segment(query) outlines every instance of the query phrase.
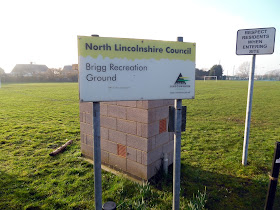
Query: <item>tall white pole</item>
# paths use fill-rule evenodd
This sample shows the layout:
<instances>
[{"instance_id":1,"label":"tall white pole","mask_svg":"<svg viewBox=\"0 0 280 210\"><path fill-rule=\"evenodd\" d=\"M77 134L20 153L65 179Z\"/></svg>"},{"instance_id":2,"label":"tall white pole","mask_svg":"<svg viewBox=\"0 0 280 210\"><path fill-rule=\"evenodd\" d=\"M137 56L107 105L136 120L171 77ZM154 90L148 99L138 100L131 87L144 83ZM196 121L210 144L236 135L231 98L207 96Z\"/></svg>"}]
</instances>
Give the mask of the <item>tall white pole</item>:
<instances>
[{"instance_id":1,"label":"tall white pole","mask_svg":"<svg viewBox=\"0 0 280 210\"><path fill-rule=\"evenodd\" d=\"M250 73L248 88L247 104L246 113L245 129L244 133L243 152L242 159L242 163L243 165L247 165L248 148L249 142L250 126L252 107L253 92L254 82L254 77L255 67L256 55L253 55L252 60L252 67Z\"/></svg>"}]
</instances>

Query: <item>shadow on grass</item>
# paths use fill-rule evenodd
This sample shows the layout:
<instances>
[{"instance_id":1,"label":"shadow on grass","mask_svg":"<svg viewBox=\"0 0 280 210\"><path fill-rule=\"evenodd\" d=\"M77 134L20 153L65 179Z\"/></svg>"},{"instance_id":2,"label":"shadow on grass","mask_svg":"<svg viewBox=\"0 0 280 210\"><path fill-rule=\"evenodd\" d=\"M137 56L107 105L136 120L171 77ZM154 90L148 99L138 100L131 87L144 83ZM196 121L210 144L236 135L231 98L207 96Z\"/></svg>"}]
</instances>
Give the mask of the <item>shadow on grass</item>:
<instances>
[{"instance_id":1,"label":"shadow on grass","mask_svg":"<svg viewBox=\"0 0 280 210\"><path fill-rule=\"evenodd\" d=\"M210 210L246 209L263 209L269 181L258 181L251 179L247 179L201 170L200 168L182 164L181 169L181 197L185 199L191 200L198 191L204 192L205 186L207 197L206 208ZM14 176L0 170L0 209L42 209L46 208L57 209L64 209L68 208L75 209L86 209L86 206L81 206L78 208L73 208L69 206L70 204L61 200L51 196L49 191L44 190L40 190L35 186L31 184L32 180ZM169 168L169 174L165 176L162 170L153 178L149 181L151 185L161 191L172 193L172 165ZM112 193L112 200L116 199L115 196L117 197L130 199L129 196L134 195L135 197L135 189L139 190L136 194L141 194L141 191L146 189L138 188L132 183L127 181L122 184L119 188L112 187L111 191L106 190L103 192ZM280 194L278 190L275 198L274 209L280 209ZM113 176L108 176L108 183L113 184L110 180ZM103 178L103 185L107 182ZM155 204L160 204L159 201L155 201Z\"/></svg>"},{"instance_id":2,"label":"shadow on grass","mask_svg":"<svg viewBox=\"0 0 280 210\"><path fill-rule=\"evenodd\" d=\"M251 179L236 177L228 175L220 174L202 170L200 168L194 167L185 164L181 164L181 197L191 200L198 191L203 192L206 186L206 191L207 199L206 208L211 210L230 209L247 209L264 209L269 180L267 176L267 181L258 181ZM168 175L164 174L163 170L160 169L155 177L150 180L151 185L160 190L172 192L173 181L172 180L173 166L171 165L168 170ZM275 198L274 209L280 209L280 194L278 188Z\"/></svg>"}]
</instances>

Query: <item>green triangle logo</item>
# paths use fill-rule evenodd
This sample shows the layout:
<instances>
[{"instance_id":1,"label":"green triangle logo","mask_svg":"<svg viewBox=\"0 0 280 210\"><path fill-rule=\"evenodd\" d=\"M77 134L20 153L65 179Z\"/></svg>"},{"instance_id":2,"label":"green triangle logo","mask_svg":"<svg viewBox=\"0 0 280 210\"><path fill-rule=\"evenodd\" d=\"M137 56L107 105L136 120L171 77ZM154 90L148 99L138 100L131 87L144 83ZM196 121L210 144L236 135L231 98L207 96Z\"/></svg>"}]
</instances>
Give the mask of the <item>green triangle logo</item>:
<instances>
[{"instance_id":1,"label":"green triangle logo","mask_svg":"<svg viewBox=\"0 0 280 210\"><path fill-rule=\"evenodd\" d=\"M190 81L186 79L189 77L183 77L181 73L180 73L177 79L174 84L186 84L186 81Z\"/></svg>"}]
</instances>

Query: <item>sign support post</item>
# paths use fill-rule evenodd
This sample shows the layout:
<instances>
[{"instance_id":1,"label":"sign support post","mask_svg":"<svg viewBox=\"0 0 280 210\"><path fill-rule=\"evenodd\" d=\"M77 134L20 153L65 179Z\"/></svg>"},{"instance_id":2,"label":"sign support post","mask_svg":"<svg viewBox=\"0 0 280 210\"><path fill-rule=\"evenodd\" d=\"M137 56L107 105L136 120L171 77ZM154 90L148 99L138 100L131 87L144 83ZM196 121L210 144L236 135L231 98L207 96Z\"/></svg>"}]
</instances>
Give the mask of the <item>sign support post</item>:
<instances>
[{"instance_id":1,"label":"sign support post","mask_svg":"<svg viewBox=\"0 0 280 210\"><path fill-rule=\"evenodd\" d=\"M196 43L183 43L183 37L178 37L176 42L167 41L115 38L98 37L98 34L91 37L78 36L79 74L79 89L81 102L93 102L93 106L94 166L95 208L101 210L102 206L101 164L100 131L100 102L107 101L123 101L156 100L171 99L175 100L176 114L176 121L174 138L174 146L173 191L174 195L173 200L173 209L179 209L181 158L181 142L182 120L182 112L185 112L182 106L182 99L193 99L195 91L195 57ZM154 91L149 91L152 87Z\"/></svg>"},{"instance_id":2,"label":"sign support post","mask_svg":"<svg viewBox=\"0 0 280 210\"><path fill-rule=\"evenodd\" d=\"M271 175L269 175L270 180L269 184L268 189L265 206L264 210L272 210L273 208L274 200L276 192L278 179L280 166L280 142L276 142L275 147L274 156L272 166Z\"/></svg>"},{"instance_id":3,"label":"sign support post","mask_svg":"<svg viewBox=\"0 0 280 210\"><path fill-rule=\"evenodd\" d=\"M250 73L248 88L247 102L246 115L245 125L244 138L243 147L242 164L247 165L248 148L249 140L250 128L250 124L252 108L253 89L254 83L254 77L255 67L256 55L273 54L274 50L275 38L276 29L272 27L270 28L264 28L246 29L242 29L237 31L236 54L239 55L253 55L252 60L252 67Z\"/></svg>"},{"instance_id":4,"label":"sign support post","mask_svg":"<svg viewBox=\"0 0 280 210\"><path fill-rule=\"evenodd\" d=\"M176 121L175 119L176 124L175 125L174 144L174 149L173 178L173 210L179 210L180 202L180 183L181 163L181 133L182 113L182 99L179 99L175 100L175 115Z\"/></svg>"},{"instance_id":5,"label":"sign support post","mask_svg":"<svg viewBox=\"0 0 280 210\"><path fill-rule=\"evenodd\" d=\"M95 209L97 210L101 210L102 208L102 181L101 176L102 178L101 171L101 149L100 120L100 102L93 102L93 129L93 144L94 172L94 183L95 203ZM91 35L94 37L99 37L99 35Z\"/></svg>"},{"instance_id":6,"label":"sign support post","mask_svg":"<svg viewBox=\"0 0 280 210\"><path fill-rule=\"evenodd\" d=\"M182 99L176 99L175 102L175 113L176 111L175 118L175 123L174 146L174 151L173 170L173 210L179 210L180 202L180 183L181 163L181 134L182 114ZM177 41L182 42L183 42L183 37L179 37L178 36Z\"/></svg>"},{"instance_id":7,"label":"sign support post","mask_svg":"<svg viewBox=\"0 0 280 210\"><path fill-rule=\"evenodd\" d=\"M96 210L101 210L102 208L102 190L101 171L101 156L100 137L100 102L93 102L93 133L94 139L93 137L94 145L93 149L94 157L94 179L95 199L95 206Z\"/></svg>"},{"instance_id":8,"label":"sign support post","mask_svg":"<svg viewBox=\"0 0 280 210\"><path fill-rule=\"evenodd\" d=\"M249 142L250 126L251 117L252 107L253 92L254 84L254 77L255 67L256 55L253 55L252 60L252 67L250 73L248 89L247 103L246 114L245 128L244 135L243 149L242 162L243 165L247 165L248 147Z\"/></svg>"}]
</instances>

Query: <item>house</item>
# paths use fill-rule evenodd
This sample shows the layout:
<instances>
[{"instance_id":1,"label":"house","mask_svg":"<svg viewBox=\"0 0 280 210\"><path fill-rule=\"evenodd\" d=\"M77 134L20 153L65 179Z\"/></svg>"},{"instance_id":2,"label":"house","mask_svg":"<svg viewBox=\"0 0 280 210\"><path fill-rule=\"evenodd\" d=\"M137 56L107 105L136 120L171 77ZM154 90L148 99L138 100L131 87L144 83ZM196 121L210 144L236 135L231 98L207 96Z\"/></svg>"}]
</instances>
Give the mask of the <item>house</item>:
<instances>
[{"instance_id":1,"label":"house","mask_svg":"<svg viewBox=\"0 0 280 210\"><path fill-rule=\"evenodd\" d=\"M62 74L64 75L73 74L77 74L78 72L78 70L74 68L73 69L73 65L65 65L62 70Z\"/></svg>"},{"instance_id":2,"label":"house","mask_svg":"<svg viewBox=\"0 0 280 210\"><path fill-rule=\"evenodd\" d=\"M29 64L16 64L16 65L13 69L11 73L12 75L25 76L32 76L37 74L46 73L48 71L48 67L45 65L33 64L32 62Z\"/></svg>"}]
</instances>

